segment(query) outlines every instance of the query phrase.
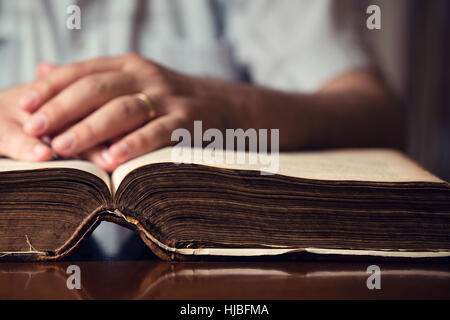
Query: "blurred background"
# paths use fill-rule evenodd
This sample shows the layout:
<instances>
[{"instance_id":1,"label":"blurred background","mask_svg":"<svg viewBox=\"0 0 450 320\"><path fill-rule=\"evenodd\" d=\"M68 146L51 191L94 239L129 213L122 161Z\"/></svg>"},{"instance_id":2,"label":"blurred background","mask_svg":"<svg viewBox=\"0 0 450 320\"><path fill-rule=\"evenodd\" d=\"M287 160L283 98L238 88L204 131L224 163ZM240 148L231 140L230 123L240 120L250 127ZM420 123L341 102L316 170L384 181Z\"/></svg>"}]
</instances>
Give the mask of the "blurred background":
<instances>
[{"instance_id":1,"label":"blurred background","mask_svg":"<svg viewBox=\"0 0 450 320\"><path fill-rule=\"evenodd\" d=\"M356 3L364 12L369 4L378 4L381 9L381 30L368 30L365 26L365 21L362 21L363 38L367 43L386 78L405 104L408 124L408 138L407 151L409 155L429 170L446 180L450 181L450 0L374 0L370 1L364 0Z\"/></svg>"},{"instance_id":2,"label":"blurred background","mask_svg":"<svg viewBox=\"0 0 450 320\"><path fill-rule=\"evenodd\" d=\"M408 136L407 153L430 171L449 181L450 177L450 22L450 0L335 0L336 9L347 11L346 5L350 4L356 7L348 11L356 14L355 20L362 33L362 38L370 49L382 72L406 107L408 119ZM366 8L373 3L381 7L381 30L368 30L366 26ZM14 64L7 64L8 56L2 56L2 68L15 68ZM0 43L2 33L6 33L5 28L12 19L7 18L6 24L1 24L0 31ZM73 47L68 48L72 51L81 42L77 38ZM77 3L92 3L92 1L73 0ZM6 0L2 4L11 3L18 0ZM71 34L78 34L68 31L64 38ZM27 0L26 9L30 8L29 4ZM51 55L45 58L51 61ZM74 1L66 0L68 4ZM120 5L126 2L119 1Z\"/></svg>"}]
</instances>

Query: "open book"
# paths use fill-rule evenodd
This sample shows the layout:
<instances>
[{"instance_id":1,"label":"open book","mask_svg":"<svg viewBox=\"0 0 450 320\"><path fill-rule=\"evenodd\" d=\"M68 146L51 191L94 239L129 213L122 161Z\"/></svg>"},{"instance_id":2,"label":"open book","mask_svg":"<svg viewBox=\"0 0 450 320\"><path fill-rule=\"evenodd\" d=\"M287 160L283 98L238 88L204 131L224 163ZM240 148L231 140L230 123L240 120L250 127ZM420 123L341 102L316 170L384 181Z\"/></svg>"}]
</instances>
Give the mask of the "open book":
<instances>
[{"instance_id":1,"label":"open book","mask_svg":"<svg viewBox=\"0 0 450 320\"><path fill-rule=\"evenodd\" d=\"M58 161L42 163L24 163L0 158L0 260L56 260L70 253L103 220L115 222L136 231L153 252L164 260L203 259L209 257L237 257L309 254L316 255L346 255L418 258L450 257L450 185L429 173L397 151L381 149L280 153L278 174L263 176L257 167L242 165L203 165L198 163L178 164L172 162L172 148L166 148L132 160L119 167L111 176L91 163L82 161Z\"/></svg>"}]
</instances>

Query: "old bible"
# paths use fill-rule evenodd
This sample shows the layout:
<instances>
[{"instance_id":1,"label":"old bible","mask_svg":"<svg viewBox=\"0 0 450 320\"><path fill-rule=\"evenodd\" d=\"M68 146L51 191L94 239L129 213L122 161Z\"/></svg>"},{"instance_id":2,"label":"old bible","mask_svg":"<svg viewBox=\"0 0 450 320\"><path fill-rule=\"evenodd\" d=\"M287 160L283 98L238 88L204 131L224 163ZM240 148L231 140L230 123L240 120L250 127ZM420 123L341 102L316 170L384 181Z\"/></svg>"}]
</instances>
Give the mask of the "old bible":
<instances>
[{"instance_id":1,"label":"old bible","mask_svg":"<svg viewBox=\"0 0 450 320\"><path fill-rule=\"evenodd\" d=\"M175 163L171 161L173 148L166 148L130 161L117 168L111 176L89 162L69 160L40 163L27 163L0 158L0 260L17 260L40 261L61 259L76 249L101 221L111 221L135 230L150 249L163 259L172 260L249 257L269 258L282 255L294 255L415 258L438 258L450 256L450 185L431 174L397 151L384 149L336 150L311 152L281 153L279 157L279 171L275 174L262 174L256 166L241 164L224 164L207 165L193 161L189 163Z\"/></svg>"}]
</instances>

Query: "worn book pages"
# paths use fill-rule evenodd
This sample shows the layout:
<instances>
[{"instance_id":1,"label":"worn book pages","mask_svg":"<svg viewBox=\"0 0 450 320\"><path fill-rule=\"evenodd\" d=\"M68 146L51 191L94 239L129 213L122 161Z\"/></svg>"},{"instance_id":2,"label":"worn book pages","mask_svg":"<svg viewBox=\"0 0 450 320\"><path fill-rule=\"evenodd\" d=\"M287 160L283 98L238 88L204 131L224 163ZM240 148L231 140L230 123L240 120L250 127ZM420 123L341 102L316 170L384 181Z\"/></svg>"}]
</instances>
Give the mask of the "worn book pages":
<instances>
[{"instance_id":1,"label":"worn book pages","mask_svg":"<svg viewBox=\"0 0 450 320\"><path fill-rule=\"evenodd\" d=\"M126 221L135 224L138 230L157 246L166 251L171 253L175 253L183 255L202 256L231 256L238 257L271 256L302 252L317 255L368 256L388 257L397 258L429 258L450 257L450 250L434 251L415 251L393 250L364 250L321 248L304 247L300 248L284 247L251 248L198 248L194 249L190 248L177 248L171 247L161 242L152 235L136 221L131 221L116 209L115 214L121 217Z\"/></svg>"},{"instance_id":2,"label":"worn book pages","mask_svg":"<svg viewBox=\"0 0 450 320\"><path fill-rule=\"evenodd\" d=\"M7 159L0 159L0 172L12 171L33 170L43 169L62 168L76 169L84 171L92 174L100 178L108 187L111 191L110 182L110 178L108 174L97 166L90 162L78 160L63 160L43 162L28 162L18 161Z\"/></svg>"},{"instance_id":3,"label":"worn book pages","mask_svg":"<svg viewBox=\"0 0 450 320\"><path fill-rule=\"evenodd\" d=\"M323 180L383 182L435 182L440 183L444 182L422 168L399 152L388 149L347 149L347 150L280 153L277 174L299 178ZM113 189L117 190L120 183L131 171L148 164L168 162L173 162L173 156L174 148L169 147L145 155L130 161L117 168L112 176ZM249 153L242 153L246 160L246 164L235 163L231 164L226 164L226 151L222 152L216 159L216 163L196 160L195 149L186 149L183 151L191 154L189 163L209 165L214 167L230 169L253 170L257 171L264 170L266 166L259 164L248 164ZM235 161L240 152L232 152Z\"/></svg>"},{"instance_id":4,"label":"worn book pages","mask_svg":"<svg viewBox=\"0 0 450 320\"><path fill-rule=\"evenodd\" d=\"M277 168L277 173L282 175L301 178L322 180L388 182L433 182L442 183L443 181L422 168L399 152L387 149L346 149L348 150L280 153ZM6 159L0 159L0 171L30 170L52 168L71 168L81 170L92 174L102 179L112 192L117 190L122 180L132 171L140 167L151 164L169 162L173 162L174 147L168 147L147 154L127 162L116 169L112 175L112 180L107 173L95 165L87 161L69 160L42 162L25 162ZM180 150L191 154L189 163L208 165L220 168L261 171L265 169L264 164L249 164L250 153L245 152L232 152L234 163L228 164L226 158L226 151L214 154L215 163L196 158L195 149L189 149ZM242 164L238 163L237 158L240 154L244 157L246 163Z\"/></svg>"}]
</instances>

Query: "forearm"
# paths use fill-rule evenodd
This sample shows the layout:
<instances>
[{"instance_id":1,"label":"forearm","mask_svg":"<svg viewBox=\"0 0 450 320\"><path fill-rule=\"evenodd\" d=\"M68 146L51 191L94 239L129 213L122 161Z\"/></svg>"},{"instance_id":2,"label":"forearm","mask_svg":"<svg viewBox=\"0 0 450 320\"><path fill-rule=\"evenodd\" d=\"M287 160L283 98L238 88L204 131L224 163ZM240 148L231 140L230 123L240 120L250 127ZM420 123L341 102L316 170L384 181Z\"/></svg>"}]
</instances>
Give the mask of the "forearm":
<instances>
[{"instance_id":1,"label":"forearm","mask_svg":"<svg viewBox=\"0 0 450 320\"><path fill-rule=\"evenodd\" d=\"M350 81L343 81L329 85L319 92L312 94L299 94L282 92L254 86L239 84L231 84L227 86L222 86L220 93L222 99L228 99L230 108L228 127L253 128L280 129L280 150L294 150L316 148L356 147L402 147L403 139L403 119L401 107L380 84L372 84L366 81L361 84L353 84L355 78Z\"/></svg>"},{"instance_id":2,"label":"forearm","mask_svg":"<svg viewBox=\"0 0 450 320\"><path fill-rule=\"evenodd\" d=\"M309 148L384 147L403 148L403 119L401 107L395 100L387 95L380 96L357 90L349 90L341 92L324 92L312 95L306 98L306 102L302 108L307 109L305 113L309 114L310 121L307 125L308 129L304 146Z\"/></svg>"}]
</instances>

